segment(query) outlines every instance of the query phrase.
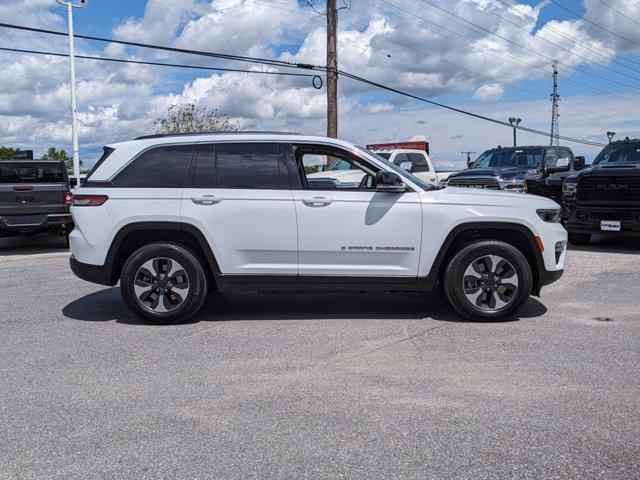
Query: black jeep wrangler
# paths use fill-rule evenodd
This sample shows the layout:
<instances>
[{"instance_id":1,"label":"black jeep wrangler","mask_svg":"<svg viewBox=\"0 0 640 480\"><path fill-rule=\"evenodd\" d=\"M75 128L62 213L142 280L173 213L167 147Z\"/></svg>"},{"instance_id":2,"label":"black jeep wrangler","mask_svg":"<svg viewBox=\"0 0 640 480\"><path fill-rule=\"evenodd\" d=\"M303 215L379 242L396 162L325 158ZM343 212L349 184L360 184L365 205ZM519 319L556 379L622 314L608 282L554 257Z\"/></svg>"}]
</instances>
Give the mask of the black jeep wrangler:
<instances>
[{"instance_id":1,"label":"black jeep wrangler","mask_svg":"<svg viewBox=\"0 0 640 480\"><path fill-rule=\"evenodd\" d=\"M613 142L604 147L589 168L583 170L567 178L563 186L563 219L565 227L569 233L569 243L583 245L589 242L592 234L640 236L640 139L627 140Z\"/></svg>"},{"instance_id":2,"label":"black jeep wrangler","mask_svg":"<svg viewBox=\"0 0 640 480\"><path fill-rule=\"evenodd\" d=\"M0 236L25 235L42 232L50 232L65 236L74 228L69 208L72 199L67 171L64 162L58 161L28 160L0 160Z\"/></svg>"}]
</instances>

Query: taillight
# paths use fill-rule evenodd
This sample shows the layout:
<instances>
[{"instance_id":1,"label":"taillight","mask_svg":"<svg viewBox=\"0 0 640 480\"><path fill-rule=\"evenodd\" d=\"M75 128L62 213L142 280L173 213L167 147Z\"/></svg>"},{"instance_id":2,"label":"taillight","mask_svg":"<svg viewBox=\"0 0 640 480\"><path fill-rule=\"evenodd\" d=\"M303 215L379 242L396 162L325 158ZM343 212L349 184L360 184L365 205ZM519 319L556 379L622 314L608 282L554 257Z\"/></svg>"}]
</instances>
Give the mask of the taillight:
<instances>
[{"instance_id":1,"label":"taillight","mask_svg":"<svg viewBox=\"0 0 640 480\"><path fill-rule=\"evenodd\" d=\"M103 204L108 200L108 196L104 195L72 195L73 202L73 206L99 206Z\"/></svg>"},{"instance_id":2,"label":"taillight","mask_svg":"<svg viewBox=\"0 0 640 480\"><path fill-rule=\"evenodd\" d=\"M65 192L63 196L63 201L65 206L71 206L72 204L72 194L69 192Z\"/></svg>"}]
</instances>

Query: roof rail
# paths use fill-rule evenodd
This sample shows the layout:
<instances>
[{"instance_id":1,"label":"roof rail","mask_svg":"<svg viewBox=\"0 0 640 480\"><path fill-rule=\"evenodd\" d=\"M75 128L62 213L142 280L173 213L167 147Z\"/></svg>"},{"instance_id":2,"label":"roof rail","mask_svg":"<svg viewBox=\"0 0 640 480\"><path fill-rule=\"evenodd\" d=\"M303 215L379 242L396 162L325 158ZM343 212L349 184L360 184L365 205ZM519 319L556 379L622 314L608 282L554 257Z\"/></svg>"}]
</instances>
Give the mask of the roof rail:
<instances>
[{"instance_id":1,"label":"roof rail","mask_svg":"<svg viewBox=\"0 0 640 480\"><path fill-rule=\"evenodd\" d=\"M201 132L185 133L163 134L155 134L145 135L134 138L134 140L138 140L160 138L172 137L189 136L212 135L225 135L236 134L240 135L245 134L253 134L257 135L261 134L284 135L302 135L298 132L270 131L220 131L216 132Z\"/></svg>"}]
</instances>

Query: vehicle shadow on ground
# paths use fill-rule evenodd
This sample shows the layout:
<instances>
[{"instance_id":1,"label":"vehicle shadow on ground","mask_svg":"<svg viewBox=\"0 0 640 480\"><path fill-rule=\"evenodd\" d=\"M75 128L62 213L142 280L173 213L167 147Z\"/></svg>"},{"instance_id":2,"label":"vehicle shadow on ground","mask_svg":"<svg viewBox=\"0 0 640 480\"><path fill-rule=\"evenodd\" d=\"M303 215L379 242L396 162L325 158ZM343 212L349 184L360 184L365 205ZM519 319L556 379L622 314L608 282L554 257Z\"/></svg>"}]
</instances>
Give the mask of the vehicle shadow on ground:
<instances>
[{"instance_id":1,"label":"vehicle shadow on ground","mask_svg":"<svg viewBox=\"0 0 640 480\"><path fill-rule=\"evenodd\" d=\"M640 254L640 241L638 238L624 237L607 237L598 235L594 235L591 242L588 245L580 246L568 244L568 250L600 253Z\"/></svg>"},{"instance_id":2,"label":"vehicle shadow on ground","mask_svg":"<svg viewBox=\"0 0 640 480\"><path fill-rule=\"evenodd\" d=\"M4 256L21 255L28 255L61 252L69 251L65 244L65 238L60 236L49 234L36 234L31 236L22 236L0 237L0 257Z\"/></svg>"},{"instance_id":3,"label":"vehicle shadow on ground","mask_svg":"<svg viewBox=\"0 0 640 480\"><path fill-rule=\"evenodd\" d=\"M208 321L310 320L343 319L369 319L373 320L392 319L430 319L447 322L465 322L466 320L457 314L449 304L443 294L439 292L428 294L405 294L401 293L381 295L377 294L261 294L244 292L242 293L214 293L209 296L203 308L189 323ZM104 322L113 321L126 324L144 324L141 320L127 308L121 297L119 288L109 288L89 294L70 303L63 308L62 312L65 317L83 321ZM546 307L536 299L530 298L519 314L508 321L540 317L547 312Z\"/></svg>"}]
</instances>

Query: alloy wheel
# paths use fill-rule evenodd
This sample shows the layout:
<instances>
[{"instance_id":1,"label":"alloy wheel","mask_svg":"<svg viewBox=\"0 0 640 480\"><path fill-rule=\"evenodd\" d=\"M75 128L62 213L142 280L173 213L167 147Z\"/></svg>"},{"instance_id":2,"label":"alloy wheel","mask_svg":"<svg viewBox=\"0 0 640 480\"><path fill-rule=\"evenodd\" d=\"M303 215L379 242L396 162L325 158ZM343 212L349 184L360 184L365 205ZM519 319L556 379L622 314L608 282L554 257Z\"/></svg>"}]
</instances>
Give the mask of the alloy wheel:
<instances>
[{"instance_id":1,"label":"alloy wheel","mask_svg":"<svg viewBox=\"0 0 640 480\"><path fill-rule=\"evenodd\" d=\"M164 313L174 310L184 303L190 291L190 286L188 276L183 266L177 261L167 258L154 258L147 261L138 269L134 278L134 288L136 299L142 307L154 313Z\"/></svg>"},{"instance_id":2,"label":"alloy wheel","mask_svg":"<svg viewBox=\"0 0 640 480\"><path fill-rule=\"evenodd\" d=\"M493 255L486 255L475 260L468 266L463 275L463 289L467 300L477 307L485 311L497 311L508 305L516 298L518 290L518 275L512 264L501 256Z\"/></svg>"}]
</instances>

